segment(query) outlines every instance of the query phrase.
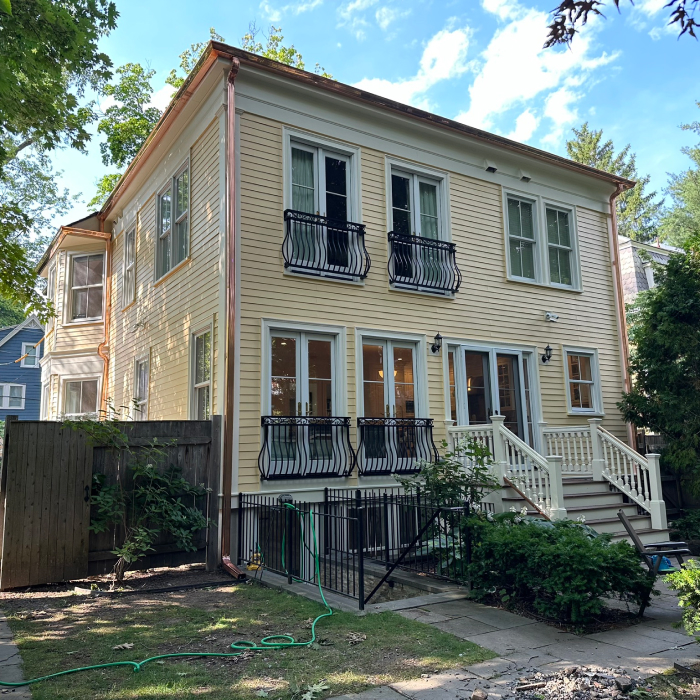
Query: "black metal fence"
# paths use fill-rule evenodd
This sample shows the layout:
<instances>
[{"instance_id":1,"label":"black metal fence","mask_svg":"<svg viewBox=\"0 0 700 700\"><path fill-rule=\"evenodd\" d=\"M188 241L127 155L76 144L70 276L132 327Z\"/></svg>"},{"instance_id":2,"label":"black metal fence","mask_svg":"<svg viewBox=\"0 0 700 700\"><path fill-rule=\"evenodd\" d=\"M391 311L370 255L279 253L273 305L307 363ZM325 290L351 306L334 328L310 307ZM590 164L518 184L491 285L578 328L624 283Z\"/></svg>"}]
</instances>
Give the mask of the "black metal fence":
<instances>
[{"instance_id":1,"label":"black metal fence","mask_svg":"<svg viewBox=\"0 0 700 700\"><path fill-rule=\"evenodd\" d=\"M390 282L397 286L418 290L444 294L457 292L461 284L462 276L456 262L456 246L452 243L402 233L390 232L387 237L391 245L391 252L388 265Z\"/></svg>"},{"instance_id":2,"label":"black metal fence","mask_svg":"<svg viewBox=\"0 0 700 700\"><path fill-rule=\"evenodd\" d=\"M369 272L371 261L365 246L365 225L287 209L284 213L286 230L282 249L286 267L305 274L330 276L346 279L364 279Z\"/></svg>"}]
</instances>

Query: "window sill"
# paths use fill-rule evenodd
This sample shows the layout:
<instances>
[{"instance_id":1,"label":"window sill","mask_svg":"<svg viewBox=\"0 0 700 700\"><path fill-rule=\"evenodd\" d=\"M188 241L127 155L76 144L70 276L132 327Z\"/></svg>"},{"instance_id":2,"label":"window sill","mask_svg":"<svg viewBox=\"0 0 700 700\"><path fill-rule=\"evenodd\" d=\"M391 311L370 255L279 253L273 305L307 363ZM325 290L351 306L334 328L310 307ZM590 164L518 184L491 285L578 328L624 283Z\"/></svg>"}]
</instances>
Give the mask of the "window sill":
<instances>
[{"instance_id":1,"label":"window sill","mask_svg":"<svg viewBox=\"0 0 700 700\"><path fill-rule=\"evenodd\" d=\"M347 278L336 276L331 273L325 274L323 273L315 274L298 271L293 268L286 268L283 273L285 277L318 281L344 284L358 286L365 286L365 280L357 278Z\"/></svg>"},{"instance_id":2,"label":"window sill","mask_svg":"<svg viewBox=\"0 0 700 700\"><path fill-rule=\"evenodd\" d=\"M124 312L131 308L136 303L136 299L134 299L121 309L122 312Z\"/></svg>"},{"instance_id":3,"label":"window sill","mask_svg":"<svg viewBox=\"0 0 700 700\"><path fill-rule=\"evenodd\" d=\"M62 324L64 328L65 327L90 326L102 325L104 322L102 318L99 319L81 320L68 321Z\"/></svg>"},{"instance_id":4,"label":"window sill","mask_svg":"<svg viewBox=\"0 0 700 700\"><path fill-rule=\"evenodd\" d=\"M395 292L402 293L415 294L432 298L441 299L453 300L456 298L456 294L450 292L432 291L417 289L412 289L408 287L404 287L400 285L390 284L389 286L389 290Z\"/></svg>"},{"instance_id":5,"label":"window sill","mask_svg":"<svg viewBox=\"0 0 700 700\"><path fill-rule=\"evenodd\" d=\"M605 413L597 411L590 411L574 410L569 408L567 411L567 415L571 416L593 418L601 418L605 417Z\"/></svg>"},{"instance_id":6,"label":"window sill","mask_svg":"<svg viewBox=\"0 0 700 700\"><path fill-rule=\"evenodd\" d=\"M192 257L188 256L157 280L154 282L153 287L158 287L166 281L172 276L186 266L191 260Z\"/></svg>"},{"instance_id":7,"label":"window sill","mask_svg":"<svg viewBox=\"0 0 700 700\"><path fill-rule=\"evenodd\" d=\"M580 294L584 291L582 287L570 287L551 284L547 284L533 280L526 279L507 276L507 282L511 283L528 285L557 291L561 291L571 293Z\"/></svg>"}]
</instances>

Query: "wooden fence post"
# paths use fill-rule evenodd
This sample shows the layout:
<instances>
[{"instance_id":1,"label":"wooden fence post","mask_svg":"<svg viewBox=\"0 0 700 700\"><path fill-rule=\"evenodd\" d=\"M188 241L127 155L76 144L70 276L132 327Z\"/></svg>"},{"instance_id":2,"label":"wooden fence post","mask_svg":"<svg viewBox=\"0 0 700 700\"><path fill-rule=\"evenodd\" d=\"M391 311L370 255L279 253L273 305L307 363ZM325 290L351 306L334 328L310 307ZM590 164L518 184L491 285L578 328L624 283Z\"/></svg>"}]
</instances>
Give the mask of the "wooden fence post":
<instances>
[{"instance_id":1,"label":"wooden fence post","mask_svg":"<svg viewBox=\"0 0 700 700\"><path fill-rule=\"evenodd\" d=\"M221 415L213 415L211 421L211 439L208 464L207 485L210 490L207 499L207 516L211 524L207 530L206 563L206 571L212 571L216 569L220 560L219 554L220 548L219 510L219 500L218 496L220 483L221 453L221 439L222 419Z\"/></svg>"}]
</instances>

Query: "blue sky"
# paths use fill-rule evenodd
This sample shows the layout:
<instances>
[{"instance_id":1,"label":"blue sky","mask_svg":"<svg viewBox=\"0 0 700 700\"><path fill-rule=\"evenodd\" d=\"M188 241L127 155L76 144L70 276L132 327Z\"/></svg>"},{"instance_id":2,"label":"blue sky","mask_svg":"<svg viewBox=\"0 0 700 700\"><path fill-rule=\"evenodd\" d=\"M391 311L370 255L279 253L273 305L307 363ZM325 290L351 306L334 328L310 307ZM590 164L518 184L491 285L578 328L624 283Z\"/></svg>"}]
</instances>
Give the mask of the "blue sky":
<instances>
[{"instance_id":1,"label":"blue sky","mask_svg":"<svg viewBox=\"0 0 700 700\"><path fill-rule=\"evenodd\" d=\"M607 19L591 23L574 42L572 49L543 50L547 13L555 1L505 0L346 0L276 0L192 3L181 0L116 0L120 15L117 28L101 45L116 65L138 61L156 70L154 103L163 108L172 89L163 82L169 71L179 63L178 55L193 42L207 40L212 26L231 44L238 45L251 20L264 30L272 23L283 28L286 45L293 44L302 54L309 70L317 61L337 79L555 153L565 154L565 141L572 127L587 121L621 147L629 142L638 156L639 172L651 174L651 186L661 192L667 184L667 172L679 172L690 165L680 147L694 143L693 135L678 129L681 123L700 120L700 43L690 38L677 39L675 29L667 27L666 0L637 0L634 6L623 0L621 15L608 0ZM58 224L85 216L97 179L108 170L101 163L97 135L86 156L66 150L53 157L56 167L64 171L61 181L73 193L83 192L82 202Z\"/></svg>"}]
</instances>

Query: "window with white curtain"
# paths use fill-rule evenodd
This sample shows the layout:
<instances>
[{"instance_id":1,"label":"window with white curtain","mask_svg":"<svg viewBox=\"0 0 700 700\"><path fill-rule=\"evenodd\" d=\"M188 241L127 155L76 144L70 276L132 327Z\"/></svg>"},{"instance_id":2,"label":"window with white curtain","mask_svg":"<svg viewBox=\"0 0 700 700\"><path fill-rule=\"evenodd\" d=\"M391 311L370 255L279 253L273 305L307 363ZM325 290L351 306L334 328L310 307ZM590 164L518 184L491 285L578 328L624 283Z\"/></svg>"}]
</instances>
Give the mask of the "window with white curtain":
<instances>
[{"instance_id":1,"label":"window with white curtain","mask_svg":"<svg viewBox=\"0 0 700 700\"><path fill-rule=\"evenodd\" d=\"M136 242L136 232L135 228L131 228L125 233L124 242L124 268L122 284L122 307L128 306L135 299L135 282Z\"/></svg>"},{"instance_id":2,"label":"window with white curtain","mask_svg":"<svg viewBox=\"0 0 700 700\"><path fill-rule=\"evenodd\" d=\"M393 232L408 235L414 235L434 240L441 239L442 224L440 218L440 181L415 173L411 173L392 167L391 174L391 220Z\"/></svg>"},{"instance_id":3,"label":"window with white curtain","mask_svg":"<svg viewBox=\"0 0 700 700\"><path fill-rule=\"evenodd\" d=\"M28 367L39 368L38 345L36 347L34 343L22 343L22 356L23 358L20 363L22 367Z\"/></svg>"},{"instance_id":4,"label":"window with white curtain","mask_svg":"<svg viewBox=\"0 0 700 700\"><path fill-rule=\"evenodd\" d=\"M193 335L193 367L192 376L193 418L197 420L209 420L211 416L211 384L212 364L211 331L207 330Z\"/></svg>"},{"instance_id":5,"label":"window with white curtain","mask_svg":"<svg viewBox=\"0 0 700 700\"><path fill-rule=\"evenodd\" d=\"M104 261L104 254L98 254L73 256L72 261L71 288L71 320L75 321L98 320L102 319L103 307Z\"/></svg>"},{"instance_id":6,"label":"window with white curtain","mask_svg":"<svg viewBox=\"0 0 700 700\"><path fill-rule=\"evenodd\" d=\"M0 409L10 409L23 410L25 407L25 398L26 386L17 384L0 384Z\"/></svg>"},{"instance_id":7,"label":"window with white curtain","mask_svg":"<svg viewBox=\"0 0 700 700\"><path fill-rule=\"evenodd\" d=\"M149 360L145 358L135 360L134 375L134 395L133 399L134 417L134 421L143 421L148 420L149 371Z\"/></svg>"},{"instance_id":8,"label":"window with white curtain","mask_svg":"<svg viewBox=\"0 0 700 700\"><path fill-rule=\"evenodd\" d=\"M189 254L189 164L185 164L161 191L158 196L157 214L156 269L156 279L160 278L187 258Z\"/></svg>"},{"instance_id":9,"label":"window with white curtain","mask_svg":"<svg viewBox=\"0 0 700 700\"><path fill-rule=\"evenodd\" d=\"M71 380L65 382L64 397L64 414L67 416L92 416L98 413L98 379L86 379L84 380Z\"/></svg>"}]
</instances>

